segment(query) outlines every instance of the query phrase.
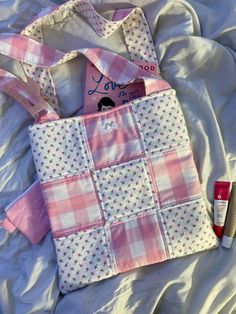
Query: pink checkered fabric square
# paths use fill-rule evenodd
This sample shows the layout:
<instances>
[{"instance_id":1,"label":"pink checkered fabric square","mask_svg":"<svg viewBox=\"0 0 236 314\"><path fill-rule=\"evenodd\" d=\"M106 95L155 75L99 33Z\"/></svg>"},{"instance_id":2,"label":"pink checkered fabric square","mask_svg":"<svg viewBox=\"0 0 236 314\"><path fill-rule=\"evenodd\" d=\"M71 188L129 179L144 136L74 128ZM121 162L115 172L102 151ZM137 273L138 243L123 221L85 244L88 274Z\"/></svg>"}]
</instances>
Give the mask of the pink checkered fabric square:
<instances>
[{"instance_id":1,"label":"pink checkered fabric square","mask_svg":"<svg viewBox=\"0 0 236 314\"><path fill-rule=\"evenodd\" d=\"M85 117L84 122L88 144L92 155L94 164L97 169L103 166L115 164L118 162L124 162L132 159L141 157L143 154L142 146L138 129L130 111L129 107L124 105L124 107L119 107L111 112L104 112L94 118L93 116Z\"/></svg>"},{"instance_id":2,"label":"pink checkered fabric square","mask_svg":"<svg viewBox=\"0 0 236 314\"><path fill-rule=\"evenodd\" d=\"M138 267L159 262L167 259L167 253L163 239L163 235L155 213L151 213L153 214L137 217L124 222L115 224L110 227L111 247L114 253L116 263L118 272L123 272Z\"/></svg>"},{"instance_id":3,"label":"pink checkered fabric square","mask_svg":"<svg viewBox=\"0 0 236 314\"><path fill-rule=\"evenodd\" d=\"M53 233L55 237L64 236L73 232L76 232L94 226L101 226L103 222L97 197L91 176L88 173L83 175L70 177L52 182L43 183L42 188L45 198L51 223Z\"/></svg>"},{"instance_id":4,"label":"pink checkered fabric square","mask_svg":"<svg viewBox=\"0 0 236 314\"><path fill-rule=\"evenodd\" d=\"M161 205L170 204L178 204L182 202L191 200L191 199L201 195L201 190L199 181L198 176L191 151L187 149L185 150L175 151L164 153L157 157L151 158L151 163L153 170L157 187L159 193L160 201Z\"/></svg>"}]
</instances>

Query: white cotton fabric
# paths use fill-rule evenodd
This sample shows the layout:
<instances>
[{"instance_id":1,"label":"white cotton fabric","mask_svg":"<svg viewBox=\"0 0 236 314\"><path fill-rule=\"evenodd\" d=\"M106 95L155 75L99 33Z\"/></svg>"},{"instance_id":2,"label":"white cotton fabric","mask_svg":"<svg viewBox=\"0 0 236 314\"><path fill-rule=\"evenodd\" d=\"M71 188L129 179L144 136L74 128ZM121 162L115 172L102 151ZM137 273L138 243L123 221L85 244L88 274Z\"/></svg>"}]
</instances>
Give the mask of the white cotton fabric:
<instances>
[{"instance_id":1,"label":"white cotton fabric","mask_svg":"<svg viewBox=\"0 0 236 314\"><path fill-rule=\"evenodd\" d=\"M0 314L51 313L61 314L68 313L134 313L209 314L214 313L227 314L236 312L236 240L230 250L221 248L141 268L70 293L63 298L59 296L56 260L50 233L39 245L31 245L23 235L18 232L10 234L0 229ZM102 13L105 8L122 7L130 3L142 6L152 31L160 63L162 74L176 91L184 112L203 191L208 201L208 206L212 209L214 180L236 180L236 143L235 130L236 112L235 108L236 92L236 21L235 2L231 0L166 1L162 0L128 1L124 4L117 0L93 1ZM32 120L24 110L10 98L0 94L0 208L4 208L35 180L35 172L27 129ZM83 74L72 63L53 72L57 83L63 116L68 116L80 107L83 88ZM47 5L47 1L10 0L0 2L0 32L20 32L23 26L29 23L32 13ZM86 24L76 29L76 21L71 17L70 23L65 26L63 22L55 21L55 27L50 30L51 25L44 28L46 43L61 49L66 46L70 49L79 43L72 34L86 38L86 44L97 45L92 35L87 32ZM126 55L125 45L121 34L113 37L104 47ZM74 81L73 86L65 84L70 72ZM14 70L18 73L22 68L14 64ZM11 69L11 63L2 62Z\"/></svg>"}]
</instances>

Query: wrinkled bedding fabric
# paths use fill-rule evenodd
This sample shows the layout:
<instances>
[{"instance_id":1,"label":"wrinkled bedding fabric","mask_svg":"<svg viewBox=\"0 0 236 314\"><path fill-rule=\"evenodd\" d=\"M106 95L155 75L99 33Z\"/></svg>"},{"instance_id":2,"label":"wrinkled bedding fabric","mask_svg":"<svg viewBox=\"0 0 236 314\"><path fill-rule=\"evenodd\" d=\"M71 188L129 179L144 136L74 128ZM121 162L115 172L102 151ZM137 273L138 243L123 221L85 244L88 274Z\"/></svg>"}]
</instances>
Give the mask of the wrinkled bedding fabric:
<instances>
[{"instance_id":1,"label":"wrinkled bedding fabric","mask_svg":"<svg viewBox=\"0 0 236 314\"><path fill-rule=\"evenodd\" d=\"M218 313L225 314L236 313L236 240L230 250L221 248L141 268L86 287L63 296L59 294L56 258L50 232L39 245L32 245L19 231L11 234L0 228L0 313L7 314L46 313L69 314L112 313L130 313L207 314ZM167 1L161 0L131 1L93 0L92 2L102 13L106 8L127 6L131 3L142 7L145 13L152 31L163 77L173 86L182 105L191 141L202 189L208 202L209 212L212 218L212 210L213 185L215 180L236 180L236 108L236 18L235 1L231 0L199 1ZM3 217L5 207L37 179L29 142L27 128L33 121L25 111L12 99L0 93L0 213ZM40 10L53 3L46 0L6 0L0 2L0 32L20 32ZM63 24L63 16L60 21L44 27L45 40L47 44L63 50L73 48L75 41L71 33L76 31L76 19L72 19ZM83 84L74 84L74 93L69 93L70 87L62 86L67 72L61 67L53 72L58 91L62 115L68 116L79 109L80 98L83 91ZM112 50L125 54L125 46L112 37ZM78 28L78 38L86 33L86 26ZM71 73L80 82L82 77L80 71ZM8 59L10 69L17 73L18 69L16 64L11 65ZM76 48L86 43L78 42ZM0 67L4 60L0 58ZM89 38L91 46L93 38Z\"/></svg>"}]
</instances>

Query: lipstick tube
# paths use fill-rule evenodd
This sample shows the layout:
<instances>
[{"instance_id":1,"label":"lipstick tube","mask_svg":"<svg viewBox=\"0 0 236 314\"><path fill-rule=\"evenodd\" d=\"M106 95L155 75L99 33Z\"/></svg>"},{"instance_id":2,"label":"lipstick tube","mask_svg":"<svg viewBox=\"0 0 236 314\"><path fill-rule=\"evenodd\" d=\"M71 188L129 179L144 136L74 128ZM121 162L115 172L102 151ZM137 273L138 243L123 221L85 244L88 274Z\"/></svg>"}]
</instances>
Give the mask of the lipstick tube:
<instances>
[{"instance_id":1,"label":"lipstick tube","mask_svg":"<svg viewBox=\"0 0 236 314\"><path fill-rule=\"evenodd\" d=\"M215 183L214 196L214 224L213 228L215 233L218 237L222 237L224 228L225 221L227 210L230 192L230 182L226 181L216 181Z\"/></svg>"},{"instance_id":2,"label":"lipstick tube","mask_svg":"<svg viewBox=\"0 0 236 314\"><path fill-rule=\"evenodd\" d=\"M236 182L232 182L232 187L227 215L224 230L224 234L223 236L221 245L226 248L230 248L232 244L236 229Z\"/></svg>"}]
</instances>

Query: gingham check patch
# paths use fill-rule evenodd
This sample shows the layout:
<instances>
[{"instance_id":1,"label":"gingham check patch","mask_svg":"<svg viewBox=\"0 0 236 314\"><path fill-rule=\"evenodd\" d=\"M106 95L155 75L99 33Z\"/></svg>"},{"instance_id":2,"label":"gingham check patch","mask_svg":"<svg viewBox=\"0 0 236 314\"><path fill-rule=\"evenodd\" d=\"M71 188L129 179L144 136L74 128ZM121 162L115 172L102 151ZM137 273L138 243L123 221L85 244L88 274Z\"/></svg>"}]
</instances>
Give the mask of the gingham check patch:
<instances>
[{"instance_id":1,"label":"gingham check patch","mask_svg":"<svg viewBox=\"0 0 236 314\"><path fill-rule=\"evenodd\" d=\"M163 236L155 213L145 216L141 216L125 222L112 225L110 228L111 246L114 252L118 272L123 272L133 268L162 261L168 258L163 240Z\"/></svg>"},{"instance_id":2,"label":"gingham check patch","mask_svg":"<svg viewBox=\"0 0 236 314\"><path fill-rule=\"evenodd\" d=\"M129 107L125 106L114 110L110 113L105 112L94 119L94 117L85 118L84 122L88 144L92 154L94 163L96 168L103 166L108 166L112 164L140 157L142 154L142 147L140 139L140 135L135 122L132 117Z\"/></svg>"},{"instance_id":3,"label":"gingham check patch","mask_svg":"<svg viewBox=\"0 0 236 314\"><path fill-rule=\"evenodd\" d=\"M160 156L151 158L151 162L154 173L159 194L160 200L161 205L168 204L178 204L184 201L187 201L191 199L196 196L200 196L201 192L197 171L193 159L191 150L186 149L186 150L175 151L161 154Z\"/></svg>"},{"instance_id":4,"label":"gingham check patch","mask_svg":"<svg viewBox=\"0 0 236 314\"><path fill-rule=\"evenodd\" d=\"M102 225L102 217L101 215L97 197L93 184L91 176L87 173L86 175L76 176L52 182L43 183L42 185L44 194L48 209L48 213L50 218L53 232L56 237L81 230L87 227L98 226Z\"/></svg>"}]
</instances>

